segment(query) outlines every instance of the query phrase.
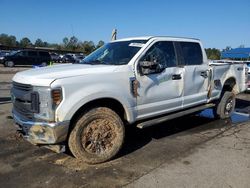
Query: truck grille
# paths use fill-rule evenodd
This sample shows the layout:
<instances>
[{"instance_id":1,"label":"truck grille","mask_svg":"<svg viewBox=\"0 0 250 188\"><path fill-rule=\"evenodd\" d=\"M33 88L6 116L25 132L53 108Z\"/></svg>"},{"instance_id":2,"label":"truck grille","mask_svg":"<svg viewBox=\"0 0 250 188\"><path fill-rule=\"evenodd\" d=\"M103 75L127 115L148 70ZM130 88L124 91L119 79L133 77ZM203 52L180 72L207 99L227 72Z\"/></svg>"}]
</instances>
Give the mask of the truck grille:
<instances>
[{"instance_id":1,"label":"truck grille","mask_svg":"<svg viewBox=\"0 0 250 188\"><path fill-rule=\"evenodd\" d=\"M31 91L32 90L32 86L27 84L23 84L15 82L13 82L13 88L18 90L27 91Z\"/></svg>"},{"instance_id":2,"label":"truck grille","mask_svg":"<svg viewBox=\"0 0 250 188\"><path fill-rule=\"evenodd\" d=\"M33 117L33 113L30 111L28 106L32 105L30 104L32 103L24 103L17 100L16 99L14 103L13 101L13 106L14 110L24 117L26 119L27 119L31 120Z\"/></svg>"},{"instance_id":3,"label":"truck grille","mask_svg":"<svg viewBox=\"0 0 250 188\"><path fill-rule=\"evenodd\" d=\"M22 119L29 120L33 119L34 112L32 109L32 105L31 94L33 91L32 86L27 84L23 84L15 82L13 82L12 85L11 94L12 92L13 111L17 112L22 118Z\"/></svg>"}]
</instances>

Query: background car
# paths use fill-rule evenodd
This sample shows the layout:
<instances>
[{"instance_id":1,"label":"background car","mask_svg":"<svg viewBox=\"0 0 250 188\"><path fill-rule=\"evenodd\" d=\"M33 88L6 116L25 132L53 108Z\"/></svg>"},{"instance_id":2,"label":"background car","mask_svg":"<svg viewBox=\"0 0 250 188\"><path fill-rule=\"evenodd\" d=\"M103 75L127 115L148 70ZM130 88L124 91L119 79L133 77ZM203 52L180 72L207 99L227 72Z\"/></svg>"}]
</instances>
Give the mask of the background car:
<instances>
[{"instance_id":1,"label":"background car","mask_svg":"<svg viewBox=\"0 0 250 188\"><path fill-rule=\"evenodd\" d=\"M59 54L58 54L54 52L52 52L51 54L50 52L51 60L51 61L55 62L59 62L60 59Z\"/></svg>"},{"instance_id":2,"label":"background car","mask_svg":"<svg viewBox=\"0 0 250 188\"><path fill-rule=\"evenodd\" d=\"M4 57L10 53L10 51L5 50L1 50L0 53L0 63L3 63Z\"/></svg>"},{"instance_id":3,"label":"background car","mask_svg":"<svg viewBox=\"0 0 250 188\"><path fill-rule=\"evenodd\" d=\"M85 58L85 55L81 54L75 54L75 58L77 62L79 62Z\"/></svg>"},{"instance_id":4,"label":"background car","mask_svg":"<svg viewBox=\"0 0 250 188\"><path fill-rule=\"evenodd\" d=\"M77 61L74 55L75 54L65 54L62 58L62 60L61 58L62 63L76 63Z\"/></svg>"},{"instance_id":5,"label":"background car","mask_svg":"<svg viewBox=\"0 0 250 188\"><path fill-rule=\"evenodd\" d=\"M20 50L9 54L10 55L4 56L3 62L4 66L9 67L13 67L16 65L35 65L46 66L50 63L51 59L50 54L46 51L25 50L24 50Z\"/></svg>"}]
</instances>

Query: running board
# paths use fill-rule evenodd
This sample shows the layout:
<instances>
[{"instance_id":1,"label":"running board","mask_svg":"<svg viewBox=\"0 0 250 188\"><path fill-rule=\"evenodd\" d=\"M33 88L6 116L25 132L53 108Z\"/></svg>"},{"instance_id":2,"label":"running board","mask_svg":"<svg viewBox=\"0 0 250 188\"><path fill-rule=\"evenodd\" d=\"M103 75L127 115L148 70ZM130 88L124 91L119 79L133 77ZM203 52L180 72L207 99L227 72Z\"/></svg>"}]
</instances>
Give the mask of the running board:
<instances>
[{"instance_id":1,"label":"running board","mask_svg":"<svg viewBox=\"0 0 250 188\"><path fill-rule=\"evenodd\" d=\"M141 129L157 124L179 117L190 114L195 112L204 110L205 109L210 108L215 106L215 104L204 104L206 105L199 106L185 110L178 112L174 113L161 117L153 119L147 120L143 122L137 124L137 127Z\"/></svg>"}]
</instances>

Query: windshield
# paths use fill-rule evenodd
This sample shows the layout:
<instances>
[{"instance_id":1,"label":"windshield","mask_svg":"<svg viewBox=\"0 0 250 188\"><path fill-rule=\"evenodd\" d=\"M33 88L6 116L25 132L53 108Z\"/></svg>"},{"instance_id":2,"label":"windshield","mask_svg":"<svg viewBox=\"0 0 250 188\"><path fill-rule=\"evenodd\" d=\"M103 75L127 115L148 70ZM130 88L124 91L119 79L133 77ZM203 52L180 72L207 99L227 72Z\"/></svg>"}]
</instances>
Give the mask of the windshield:
<instances>
[{"instance_id":1,"label":"windshield","mask_svg":"<svg viewBox=\"0 0 250 188\"><path fill-rule=\"evenodd\" d=\"M147 41L148 40L133 40L129 41L125 41L115 42L108 43L103 46L92 53L83 59L80 63L83 64L97 64L116 65L121 65L128 64L128 63Z\"/></svg>"},{"instance_id":2,"label":"windshield","mask_svg":"<svg viewBox=\"0 0 250 188\"><path fill-rule=\"evenodd\" d=\"M21 51L11 51L9 54L10 56L15 55L19 52Z\"/></svg>"}]
</instances>

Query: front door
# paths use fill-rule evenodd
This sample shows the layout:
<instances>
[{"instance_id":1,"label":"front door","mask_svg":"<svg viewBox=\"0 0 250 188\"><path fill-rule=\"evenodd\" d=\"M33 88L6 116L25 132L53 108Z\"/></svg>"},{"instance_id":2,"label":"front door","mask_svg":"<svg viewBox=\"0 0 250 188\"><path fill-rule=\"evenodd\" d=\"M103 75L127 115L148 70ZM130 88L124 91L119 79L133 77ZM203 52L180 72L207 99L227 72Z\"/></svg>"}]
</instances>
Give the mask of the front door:
<instances>
[{"instance_id":1,"label":"front door","mask_svg":"<svg viewBox=\"0 0 250 188\"><path fill-rule=\"evenodd\" d=\"M182 107L183 81L184 83L183 74L184 68L177 67L177 60L174 46L173 42L167 41L159 41L151 45L151 46L140 59L139 62L144 61L148 61L151 57L151 61L155 61L159 64L162 69L161 72L144 75L141 73L137 73L136 78L139 83L137 100L138 120L151 117L156 115L160 115L169 112L183 108Z\"/></svg>"},{"instance_id":2,"label":"front door","mask_svg":"<svg viewBox=\"0 0 250 188\"><path fill-rule=\"evenodd\" d=\"M15 55L15 60L14 58L15 65L24 65L27 60L27 52L25 51L19 51L21 52L17 52Z\"/></svg>"}]
</instances>

